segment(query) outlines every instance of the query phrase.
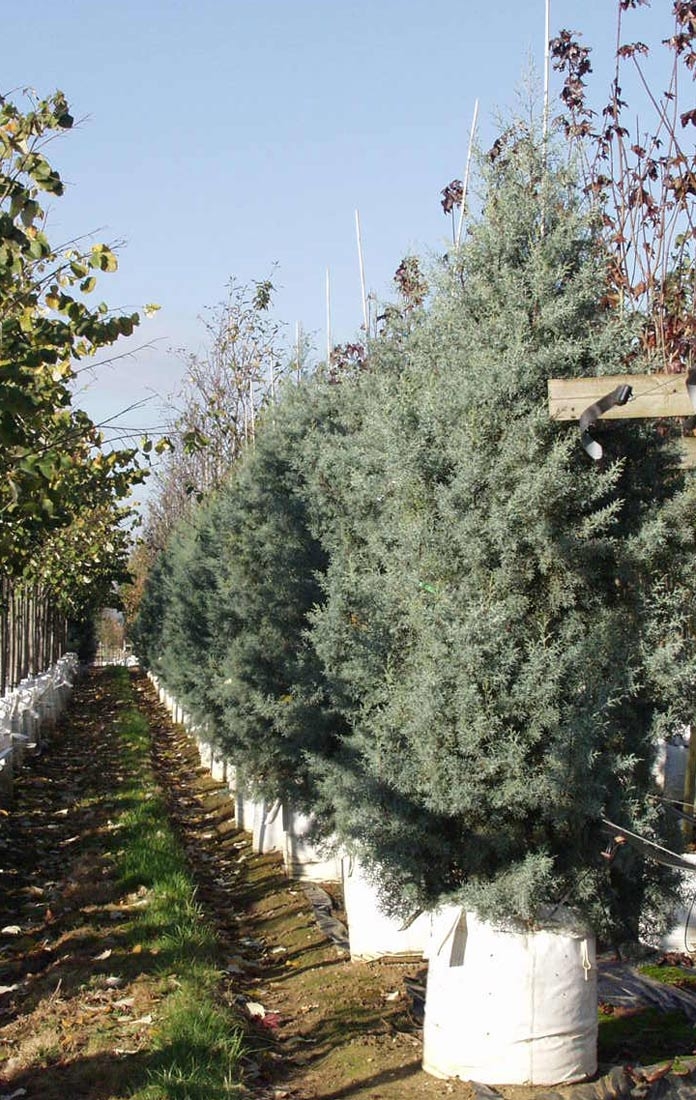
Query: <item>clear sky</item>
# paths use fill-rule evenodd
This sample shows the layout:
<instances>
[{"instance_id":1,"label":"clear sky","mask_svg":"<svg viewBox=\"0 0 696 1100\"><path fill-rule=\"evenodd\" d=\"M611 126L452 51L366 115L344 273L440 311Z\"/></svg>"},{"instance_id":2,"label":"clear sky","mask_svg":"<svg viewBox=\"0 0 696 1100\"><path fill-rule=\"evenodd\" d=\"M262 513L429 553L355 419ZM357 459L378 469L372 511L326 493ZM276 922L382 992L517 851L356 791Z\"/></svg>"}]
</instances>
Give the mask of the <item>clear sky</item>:
<instances>
[{"instance_id":1,"label":"clear sky","mask_svg":"<svg viewBox=\"0 0 696 1100\"><path fill-rule=\"evenodd\" d=\"M243 282L275 275L277 318L287 323L290 345L297 320L312 334L319 356L325 348L325 270L331 268L333 337L343 342L356 334L362 318L353 211L360 209L367 284L380 297L390 296L392 274L406 252L431 253L446 248L450 226L440 207L440 189L463 174L474 102L480 100L480 141L484 146L494 138L496 112L513 110L525 75L535 65L539 87L543 68L544 0L110 0L36 0L2 5L3 40L0 88L5 94L29 85L42 95L61 87L82 125L50 147L49 156L69 185L67 196L53 203L48 236L53 243L84 233L122 243L119 274L102 278L100 295L116 308L159 302L162 312L142 326L131 345L156 339L156 348L99 370L78 401L99 421L150 395L174 392L184 371L172 348L201 348L200 311L220 301L230 276ZM552 0L551 31L578 29L594 50L598 89L607 87L615 41L615 0ZM628 15L624 40L656 43L671 33L671 0L656 0ZM157 403L125 418L125 423L152 424L162 419Z\"/></svg>"}]
</instances>

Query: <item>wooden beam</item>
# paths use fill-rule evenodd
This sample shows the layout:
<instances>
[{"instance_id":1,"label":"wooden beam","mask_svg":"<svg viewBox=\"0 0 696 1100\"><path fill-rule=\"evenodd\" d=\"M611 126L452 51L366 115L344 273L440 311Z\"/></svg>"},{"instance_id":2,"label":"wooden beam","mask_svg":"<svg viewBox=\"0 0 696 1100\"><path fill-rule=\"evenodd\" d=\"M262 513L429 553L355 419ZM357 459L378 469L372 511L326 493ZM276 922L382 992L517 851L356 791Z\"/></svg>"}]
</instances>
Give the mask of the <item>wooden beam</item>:
<instances>
[{"instance_id":1,"label":"wooden beam","mask_svg":"<svg viewBox=\"0 0 696 1100\"><path fill-rule=\"evenodd\" d=\"M602 419L628 419L674 417L689 417L695 415L686 387L686 376L682 374L653 374L649 375L627 375L556 379L548 379L549 414L551 418L564 421L577 420L588 407L620 385L627 384L633 388L633 398L625 405L616 407L605 413Z\"/></svg>"},{"instance_id":2,"label":"wooden beam","mask_svg":"<svg viewBox=\"0 0 696 1100\"><path fill-rule=\"evenodd\" d=\"M634 398L625 405L615 407L604 414L602 419L628 419L682 417L693 417L695 413L687 392L685 375L665 374L627 375L556 379L548 379L548 400L550 418L562 421L579 420L583 412L591 405L620 385L625 384L632 386ZM682 465L686 468L696 468L696 436L682 436L679 442L682 453Z\"/></svg>"}]
</instances>

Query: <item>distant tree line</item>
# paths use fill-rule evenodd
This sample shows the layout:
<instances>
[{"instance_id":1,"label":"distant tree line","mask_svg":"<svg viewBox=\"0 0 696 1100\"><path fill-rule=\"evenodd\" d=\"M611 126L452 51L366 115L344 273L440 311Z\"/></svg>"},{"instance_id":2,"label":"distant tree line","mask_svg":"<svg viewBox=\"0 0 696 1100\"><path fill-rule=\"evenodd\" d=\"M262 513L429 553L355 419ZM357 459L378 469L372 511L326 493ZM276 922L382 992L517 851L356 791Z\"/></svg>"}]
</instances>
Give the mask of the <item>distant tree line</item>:
<instances>
[{"instance_id":1,"label":"distant tree line","mask_svg":"<svg viewBox=\"0 0 696 1100\"><path fill-rule=\"evenodd\" d=\"M140 315L113 313L104 301L91 304L100 274L116 271L118 259L107 244L73 241L56 247L48 240L43 196L58 197L64 193L64 183L43 152L48 142L71 129L74 120L62 91L42 100L30 94L18 102L0 94L0 692L46 666L67 643L68 621L86 621L96 609L113 599L114 584L126 578L133 511L126 501L132 487L145 477L134 448L106 448L101 430L72 401L72 381L102 351L135 331Z\"/></svg>"}]
</instances>

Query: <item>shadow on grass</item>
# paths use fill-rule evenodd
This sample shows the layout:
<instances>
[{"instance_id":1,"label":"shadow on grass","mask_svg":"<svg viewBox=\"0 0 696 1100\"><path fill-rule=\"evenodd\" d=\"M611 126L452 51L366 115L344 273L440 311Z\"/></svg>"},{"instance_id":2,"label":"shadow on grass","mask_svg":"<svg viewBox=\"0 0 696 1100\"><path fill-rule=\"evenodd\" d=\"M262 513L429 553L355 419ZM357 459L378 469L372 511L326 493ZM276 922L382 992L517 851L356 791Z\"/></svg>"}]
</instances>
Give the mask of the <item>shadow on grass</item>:
<instances>
[{"instance_id":1,"label":"shadow on grass","mask_svg":"<svg viewBox=\"0 0 696 1100\"><path fill-rule=\"evenodd\" d=\"M13 1074L10 1092L14 1095L21 1095L18 1090L25 1089L27 1097L39 1097L43 1100L64 1100L78 1097L82 1100L109 1100L115 1096L123 1096L147 1085L153 1065L153 1055L143 1052L100 1052L93 1054L77 1054L73 1057L67 1056L52 1064L35 1067ZM3 1077L0 1073L0 1088L4 1089Z\"/></svg>"}]
</instances>

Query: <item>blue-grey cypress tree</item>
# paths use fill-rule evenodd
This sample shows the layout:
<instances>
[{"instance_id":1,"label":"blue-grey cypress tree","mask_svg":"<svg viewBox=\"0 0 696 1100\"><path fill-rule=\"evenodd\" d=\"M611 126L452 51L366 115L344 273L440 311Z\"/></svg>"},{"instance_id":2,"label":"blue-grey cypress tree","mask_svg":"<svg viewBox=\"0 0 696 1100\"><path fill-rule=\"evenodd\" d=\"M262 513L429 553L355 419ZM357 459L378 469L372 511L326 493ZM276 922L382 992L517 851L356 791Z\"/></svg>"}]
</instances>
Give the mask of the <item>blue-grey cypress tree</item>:
<instances>
[{"instance_id":1,"label":"blue-grey cypress tree","mask_svg":"<svg viewBox=\"0 0 696 1100\"><path fill-rule=\"evenodd\" d=\"M636 935L640 913L669 896L670 874L625 850L610 866L604 858L603 817L662 836L662 814L650 797L655 732L662 723L687 715L691 700L658 690L650 638L662 645L679 623L658 597L671 564L693 560L693 533L684 530L680 472L672 449L649 424L619 423L601 430L606 459L597 466L584 454L576 428L550 422L545 401L548 377L625 372L633 330L630 318L620 316L603 301L604 258L585 203L570 173L521 125L502 139L484 173L484 210L464 246L443 262L429 315L400 348L398 367L379 372L380 348L373 348L373 372L363 383L360 428L317 459L311 487L315 515L333 517L322 536L330 554L323 604L315 610L313 639L350 731L331 760L317 761L315 777L325 800L334 803L339 832L359 842L379 868L392 907L454 895L487 917L536 919L545 906L566 902L580 909L607 935ZM328 469L340 487L340 506L325 489ZM682 662L694 669L688 634L682 631Z\"/></svg>"},{"instance_id":2,"label":"blue-grey cypress tree","mask_svg":"<svg viewBox=\"0 0 696 1100\"><path fill-rule=\"evenodd\" d=\"M211 684L219 708L219 741L255 789L269 800L288 799L296 809L309 810L313 801L308 785L308 756L320 748L322 755L330 756L342 722L327 694L321 664L307 638L309 612L321 598L320 578L326 566L326 552L309 529L304 488L303 439L315 433L331 435L333 388L317 378L298 387L288 384L282 388L279 403L267 409L253 447L249 447L221 493L224 504L217 516L224 524L220 582L221 604L234 606L235 630L227 635Z\"/></svg>"}]
</instances>

